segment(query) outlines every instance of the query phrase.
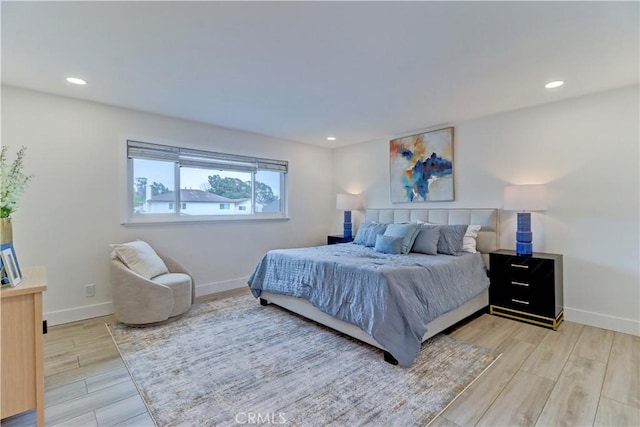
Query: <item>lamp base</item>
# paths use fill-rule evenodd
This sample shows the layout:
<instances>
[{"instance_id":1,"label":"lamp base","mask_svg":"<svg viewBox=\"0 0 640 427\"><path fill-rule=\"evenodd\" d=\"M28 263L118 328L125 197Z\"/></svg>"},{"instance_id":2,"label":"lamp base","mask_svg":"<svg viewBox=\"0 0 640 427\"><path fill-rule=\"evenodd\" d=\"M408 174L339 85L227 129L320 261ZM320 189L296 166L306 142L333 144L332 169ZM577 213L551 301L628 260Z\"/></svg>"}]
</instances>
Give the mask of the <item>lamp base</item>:
<instances>
[{"instance_id":1,"label":"lamp base","mask_svg":"<svg viewBox=\"0 0 640 427\"><path fill-rule=\"evenodd\" d=\"M516 247L516 254L519 256L531 256L533 253L532 239L531 224L531 214L527 212L518 212L517 217Z\"/></svg>"},{"instance_id":2,"label":"lamp base","mask_svg":"<svg viewBox=\"0 0 640 427\"><path fill-rule=\"evenodd\" d=\"M516 245L516 254L519 256L532 256L533 252L531 243L519 243L519 241Z\"/></svg>"},{"instance_id":3,"label":"lamp base","mask_svg":"<svg viewBox=\"0 0 640 427\"><path fill-rule=\"evenodd\" d=\"M351 238L352 236L351 211L345 209L344 214L344 223L343 236L346 238Z\"/></svg>"}]
</instances>

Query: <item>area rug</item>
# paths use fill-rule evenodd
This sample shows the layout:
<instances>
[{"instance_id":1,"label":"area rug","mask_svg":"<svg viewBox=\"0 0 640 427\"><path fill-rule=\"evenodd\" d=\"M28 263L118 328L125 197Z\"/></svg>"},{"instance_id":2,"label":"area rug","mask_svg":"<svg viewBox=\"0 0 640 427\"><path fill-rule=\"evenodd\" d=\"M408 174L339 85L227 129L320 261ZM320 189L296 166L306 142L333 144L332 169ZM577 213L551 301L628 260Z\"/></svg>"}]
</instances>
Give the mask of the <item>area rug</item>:
<instances>
[{"instance_id":1,"label":"area rug","mask_svg":"<svg viewBox=\"0 0 640 427\"><path fill-rule=\"evenodd\" d=\"M422 349L413 366L407 369L385 363L381 351L275 306L260 306L252 296L238 296L215 301L198 303L183 317L167 324L144 328L130 328L118 323L108 325L114 340L151 414L159 426L222 426L244 424L277 424L291 426L427 425L498 358L499 353L440 334L424 343Z\"/></svg>"}]
</instances>

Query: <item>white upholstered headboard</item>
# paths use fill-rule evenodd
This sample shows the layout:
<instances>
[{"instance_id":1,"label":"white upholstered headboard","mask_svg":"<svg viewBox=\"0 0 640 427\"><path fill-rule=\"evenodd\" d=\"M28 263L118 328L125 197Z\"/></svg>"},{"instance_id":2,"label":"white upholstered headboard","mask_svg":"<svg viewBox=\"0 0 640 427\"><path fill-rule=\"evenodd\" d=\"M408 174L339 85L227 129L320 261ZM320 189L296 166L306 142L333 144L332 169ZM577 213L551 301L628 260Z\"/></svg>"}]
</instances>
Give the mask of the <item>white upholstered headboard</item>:
<instances>
[{"instance_id":1,"label":"white upholstered headboard","mask_svg":"<svg viewBox=\"0 0 640 427\"><path fill-rule=\"evenodd\" d=\"M486 265L489 267L489 252L497 250L499 241L498 230L498 209L366 209L365 214L364 223L369 223L373 221L383 223L391 223L414 222L419 220L436 224L451 225L481 225L481 229L477 238L477 250L482 253Z\"/></svg>"}]
</instances>

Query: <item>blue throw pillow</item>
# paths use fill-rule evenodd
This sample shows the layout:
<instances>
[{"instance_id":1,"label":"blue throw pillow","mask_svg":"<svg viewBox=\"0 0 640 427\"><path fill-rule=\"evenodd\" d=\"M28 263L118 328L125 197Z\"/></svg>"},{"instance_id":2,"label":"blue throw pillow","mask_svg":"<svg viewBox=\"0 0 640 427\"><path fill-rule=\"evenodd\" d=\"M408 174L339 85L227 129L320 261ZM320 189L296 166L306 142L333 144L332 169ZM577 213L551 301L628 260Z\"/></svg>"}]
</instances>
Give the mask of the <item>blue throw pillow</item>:
<instances>
[{"instance_id":1,"label":"blue throw pillow","mask_svg":"<svg viewBox=\"0 0 640 427\"><path fill-rule=\"evenodd\" d=\"M462 254L463 241L468 225L428 225L424 224L421 228L430 229L436 228L439 230L440 234L437 246L437 253L459 256Z\"/></svg>"},{"instance_id":2,"label":"blue throw pillow","mask_svg":"<svg viewBox=\"0 0 640 427\"><path fill-rule=\"evenodd\" d=\"M402 237L396 237L386 236L381 234L377 235L374 250L381 253L392 254L402 254Z\"/></svg>"},{"instance_id":3,"label":"blue throw pillow","mask_svg":"<svg viewBox=\"0 0 640 427\"><path fill-rule=\"evenodd\" d=\"M398 237L402 237L402 253L406 254L410 251L417 236L420 230L420 224L389 224L386 229L384 233L385 236Z\"/></svg>"},{"instance_id":4,"label":"blue throw pillow","mask_svg":"<svg viewBox=\"0 0 640 427\"><path fill-rule=\"evenodd\" d=\"M368 235L367 236L367 240L365 246L370 247L374 247L376 243L376 239L378 235L384 234L388 225L389 224L372 224Z\"/></svg>"},{"instance_id":5,"label":"blue throw pillow","mask_svg":"<svg viewBox=\"0 0 640 427\"><path fill-rule=\"evenodd\" d=\"M437 247L439 239L440 233L439 229L435 228L431 229L421 228L417 236L413 246L411 252L427 254L432 255L437 255Z\"/></svg>"},{"instance_id":6,"label":"blue throw pillow","mask_svg":"<svg viewBox=\"0 0 640 427\"><path fill-rule=\"evenodd\" d=\"M358 230L354 239L353 243L369 247L374 247L375 245L377 235L382 234L386 231L387 224L370 223L361 225Z\"/></svg>"},{"instance_id":7,"label":"blue throw pillow","mask_svg":"<svg viewBox=\"0 0 640 427\"><path fill-rule=\"evenodd\" d=\"M372 224L362 224L358 229L355 237L353 243L360 245L366 245L367 238L367 234L369 233L370 228Z\"/></svg>"}]
</instances>

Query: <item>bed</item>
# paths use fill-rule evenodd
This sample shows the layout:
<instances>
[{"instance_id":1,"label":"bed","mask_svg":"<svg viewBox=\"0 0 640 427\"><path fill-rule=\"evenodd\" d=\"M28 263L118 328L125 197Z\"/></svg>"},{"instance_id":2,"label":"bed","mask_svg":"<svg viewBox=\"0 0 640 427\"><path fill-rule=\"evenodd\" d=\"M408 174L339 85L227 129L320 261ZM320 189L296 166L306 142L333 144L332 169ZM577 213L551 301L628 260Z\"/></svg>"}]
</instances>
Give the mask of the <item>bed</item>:
<instances>
[{"instance_id":1,"label":"bed","mask_svg":"<svg viewBox=\"0 0 640 427\"><path fill-rule=\"evenodd\" d=\"M372 249L350 243L318 247L269 251L259 263L249 281L252 294L264 305L272 303L383 350L386 361L406 367L411 365L419 350L422 342L462 320L488 305L488 280L486 272L489 260L488 253L497 248L498 215L496 209L368 209L362 223L407 223L426 222L445 225L462 224L476 224L482 226L476 239L477 254L466 253L461 256L409 254L405 255L379 254Z\"/></svg>"}]
</instances>

